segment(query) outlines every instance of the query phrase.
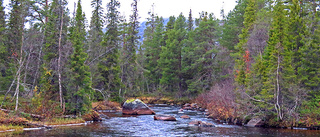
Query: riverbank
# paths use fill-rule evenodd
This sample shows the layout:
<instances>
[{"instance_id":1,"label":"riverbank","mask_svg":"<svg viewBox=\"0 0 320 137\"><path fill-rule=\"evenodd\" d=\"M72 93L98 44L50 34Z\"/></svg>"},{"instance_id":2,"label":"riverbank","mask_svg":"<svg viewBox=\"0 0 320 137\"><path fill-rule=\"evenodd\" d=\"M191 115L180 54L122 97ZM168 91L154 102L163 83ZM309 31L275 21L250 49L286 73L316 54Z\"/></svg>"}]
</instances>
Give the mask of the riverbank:
<instances>
[{"instance_id":1,"label":"riverbank","mask_svg":"<svg viewBox=\"0 0 320 137\"><path fill-rule=\"evenodd\" d=\"M183 110L183 113L180 112L181 106L176 105L158 104L153 104L149 107L157 114L162 115L172 115L176 117L177 121L164 121L154 120L154 115L140 115L130 116L122 115L122 112L116 111L109 111L102 112L110 117L110 119L107 119L100 122L89 122L85 125L79 126L74 126L54 128L50 130L43 130L25 131L18 136L320 136L320 131L310 130L292 130L286 129L264 128L250 128L229 124L220 123L206 117L203 112L192 110ZM216 125L216 127L209 127L191 126L187 124L195 120L202 121L212 123ZM191 118L189 119L180 118L184 115L187 115Z\"/></svg>"},{"instance_id":2,"label":"riverbank","mask_svg":"<svg viewBox=\"0 0 320 137\"><path fill-rule=\"evenodd\" d=\"M269 114L269 115L258 113L260 112L254 113L247 113L248 108L240 108L240 105L235 102L234 99L223 96L222 98L219 94L215 94L215 92L210 92L208 93L203 93L193 100L193 102L197 103L199 106L208 110L208 117L220 122L225 123L233 124L242 126L257 127L275 128L292 129L301 129L316 130L320 130L320 119L313 119L309 117L296 115L296 118L291 118L291 120L277 120L277 116Z\"/></svg>"},{"instance_id":3,"label":"riverbank","mask_svg":"<svg viewBox=\"0 0 320 137\"><path fill-rule=\"evenodd\" d=\"M85 121L82 119L84 118L54 118L46 120L38 121L30 119L30 120L27 119L23 117L21 117L15 114L5 113L1 110L0 111L0 133L3 132L21 132L25 130L32 130L45 128L49 129L54 127L65 126L69 126L80 125L85 124Z\"/></svg>"}]
</instances>

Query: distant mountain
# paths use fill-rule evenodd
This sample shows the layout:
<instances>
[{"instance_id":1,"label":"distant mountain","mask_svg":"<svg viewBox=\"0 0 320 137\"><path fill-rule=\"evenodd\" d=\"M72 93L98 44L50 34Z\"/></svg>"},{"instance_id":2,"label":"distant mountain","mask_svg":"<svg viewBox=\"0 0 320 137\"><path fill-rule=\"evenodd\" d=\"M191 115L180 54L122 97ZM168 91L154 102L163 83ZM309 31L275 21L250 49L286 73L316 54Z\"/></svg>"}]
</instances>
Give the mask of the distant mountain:
<instances>
[{"instance_id":1,"label":"distant mountain","mask_svg":"<svg viewBox=\"0 0 320 137\"><path fill-rule=\"evenodd\" d=\"M146 28L147 27L146 24L147 21L142 21L144 22L140 23L140 26L138 30L139 30L138 35L139 36L140 36L139 42L140 41L142 45L144 38L143 34L144 36L144 31ZM170 18L164 18L164 26L166 26L167 22L168 24L169 19Z\"/></svg>"}]
</instances>

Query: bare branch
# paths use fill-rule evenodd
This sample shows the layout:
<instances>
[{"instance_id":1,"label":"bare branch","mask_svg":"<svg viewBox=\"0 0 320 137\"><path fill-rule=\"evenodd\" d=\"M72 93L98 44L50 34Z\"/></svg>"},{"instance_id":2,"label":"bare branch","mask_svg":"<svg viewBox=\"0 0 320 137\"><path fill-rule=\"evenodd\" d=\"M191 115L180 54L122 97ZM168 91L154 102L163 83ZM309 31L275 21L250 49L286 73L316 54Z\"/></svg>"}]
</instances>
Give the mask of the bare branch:
<instances>
[{"instance_id":1,"label":"bare branch","mask_svg":"<svg viewBox=\"0 0 320 137\"><path fill-rule=\"evenodd\" d=\"M100 55L87 64L88 65L89 65L95 61L109 52L116 47L112 47L114 48L111 48L104 53Z\"/></svg>"}]
</instances>

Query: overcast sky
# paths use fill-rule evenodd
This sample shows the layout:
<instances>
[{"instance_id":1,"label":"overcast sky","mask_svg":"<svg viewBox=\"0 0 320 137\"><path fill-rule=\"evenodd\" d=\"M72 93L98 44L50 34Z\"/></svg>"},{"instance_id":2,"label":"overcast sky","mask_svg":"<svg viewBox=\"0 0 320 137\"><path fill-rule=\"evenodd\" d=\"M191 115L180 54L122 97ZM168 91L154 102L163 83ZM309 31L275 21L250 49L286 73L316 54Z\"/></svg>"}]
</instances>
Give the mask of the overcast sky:
<instances>
[{"instance_id":1,"label":"overcast sky","mask_svg":"<svg viewBox=\"0 0 320 137\"><path fill-rule=\"evenodd\" d=\"M192 13L194 18L200 17L199 16L199 12L204 11L206 11L210 13L214 13L214 15L218 18L220 18L220 12L223 7L225 10L225 14L226 14L235 7L236 3L236 0L138 0L138 13L140 17L140 22L144 21L148 17L148 13L152 8L152 6L153 2L155 6L154 8L154 12L159 16L163 16L161 17L167 18L173 15L177 17L181 12L187 17L189 13L189 10L192 9ZM132 7L131 9L131 4L133 0L119 0L121 4L121 6L119 10L121 13L121 15L125 15L128 18L131 13ZM86 16L86 17L89 21L91 16L92 11L91 6L91 1L93 0L82 0L83 11L85 12ZM68 0L69 4L68 7L71 13L72 11L73 13L74 6L74 2L76 2L79 0ZM103 0L103 7L106 7L107 2L109 2L109 0ZM5 5L8 5L9 0L4 0Z\"/></svg>"}]
</instances>

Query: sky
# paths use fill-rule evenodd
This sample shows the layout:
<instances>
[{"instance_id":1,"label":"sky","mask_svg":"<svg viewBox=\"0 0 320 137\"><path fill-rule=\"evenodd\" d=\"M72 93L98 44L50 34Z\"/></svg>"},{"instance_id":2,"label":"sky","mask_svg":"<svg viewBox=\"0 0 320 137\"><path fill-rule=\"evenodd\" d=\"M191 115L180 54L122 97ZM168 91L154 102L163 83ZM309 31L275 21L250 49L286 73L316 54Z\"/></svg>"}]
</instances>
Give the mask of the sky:
<instances>
[{"instance_id":1,"label":"sky","mask_svg":"<svg viewBox=\"0 0 320 137\"><path fill-rule=\"evenodd\" d=\"M215 17L220 18L220 12L223 7L226 14L236 6L236 0L138 0L138 13L140 17L140 22L145 21L148 16L148 12L152 10L152 4L154 4L154 13L165 18L167 18L173 15L177 17L182 12L185 17L188 17L190 9L192 9L193 18L198 18L200 12L205 11L210 13L214 13ZM128 18L131 13L132 7L131 9L131 4L134 0L119 0L121 6L119 10L121 14ZM90 20L92 11L91 4L91 0L82 0L82 6L85 13L87 19ZM76 2L79 0L68 0L69 3L68 6L69 9L72 13L74 9L74 2ZM109 0L103 0L103 7L106 7L106 5ZM4 0L4 5L8 5L9 0Z\"/></svg>"}]
</instances>

